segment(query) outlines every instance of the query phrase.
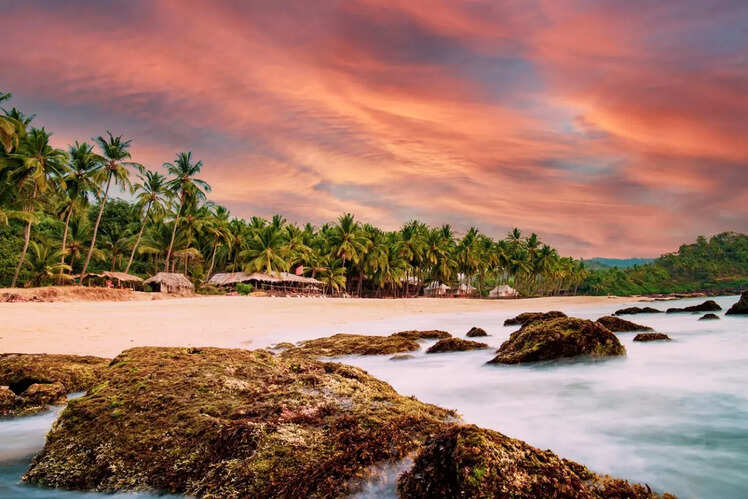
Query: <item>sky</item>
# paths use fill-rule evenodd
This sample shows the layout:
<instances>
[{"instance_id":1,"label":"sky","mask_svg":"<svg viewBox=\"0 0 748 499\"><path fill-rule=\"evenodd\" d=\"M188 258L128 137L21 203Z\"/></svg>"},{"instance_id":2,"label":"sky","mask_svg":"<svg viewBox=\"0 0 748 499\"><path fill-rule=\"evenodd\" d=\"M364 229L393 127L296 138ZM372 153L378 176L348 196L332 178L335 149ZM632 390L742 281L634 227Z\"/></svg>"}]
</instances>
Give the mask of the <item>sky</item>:
<instances>
[{"instance_id":1,"label":"sky","mask_svg":"<svg viewBox=\"0 0 748 499\"><path fill-rule=\"evenodd\" d=\"M204 162L202 177L214 187L210 198L229 207L235 216L283 214L290 221L320 224L347 212L388 230L414 218L436 225L450 222L459 233L471 226L498 238L514 227L537 234L565 255L622 257L657 256L697 237L730 230L748 232L748 2L741 0L485 0L383 0L260 0L0 0L0 89L14 93L11 104L37 116L35 123L47 127L60 147L110 131L133 139L132 158L155 170L184 150Z\"/></svg>"}]
</instances>

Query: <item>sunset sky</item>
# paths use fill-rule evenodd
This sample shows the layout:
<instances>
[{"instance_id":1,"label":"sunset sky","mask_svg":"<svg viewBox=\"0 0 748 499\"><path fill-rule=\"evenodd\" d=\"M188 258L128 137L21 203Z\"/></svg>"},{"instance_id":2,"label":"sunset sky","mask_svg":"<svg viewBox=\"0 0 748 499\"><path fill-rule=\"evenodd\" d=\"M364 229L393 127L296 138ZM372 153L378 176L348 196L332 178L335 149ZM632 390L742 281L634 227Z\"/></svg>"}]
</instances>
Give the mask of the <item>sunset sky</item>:
<instances>
[{"instance_id":1,"label":"sunset sky","mask_svg":"<svg viewBox=\"0 0 748 499\"><path fill-rule=\"evenodd\" d=\"M729 230L748 232L748 1L688 0L658 1L630 0L407 1L343 0L339 1L45 0L0 0L0 89L14 93L10 104L37 115L35 123L51 130L59 147L111 131L134 139L133 158L154 169L186 149L205 163L202 177L213 186L212 198L240 216L284 214L290 221L323 223L346 212L390 230L415 217L432 224L451 223L460 233L472 225L500 238L513 226L537 233L563 253L578 256L656 256L698 236Z\"/></svg>"}]
</instances>

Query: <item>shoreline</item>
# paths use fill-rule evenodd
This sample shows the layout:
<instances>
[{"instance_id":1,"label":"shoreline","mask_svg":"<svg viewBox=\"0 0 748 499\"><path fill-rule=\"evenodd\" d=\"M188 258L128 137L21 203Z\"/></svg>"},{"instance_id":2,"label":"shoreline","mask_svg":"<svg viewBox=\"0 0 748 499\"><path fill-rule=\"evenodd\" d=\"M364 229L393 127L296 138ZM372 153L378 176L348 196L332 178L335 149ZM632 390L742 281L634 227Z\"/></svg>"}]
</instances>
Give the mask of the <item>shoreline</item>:
<instances>
[{"instance_id":1,"label":"shoreline","mask_svg":"<svg viewBox=\"0 0 748 499\"><path fill-rule=\"evenodd\" d=\"M59 353L113 357L126 349L137 346L211 346L229 348L253 348L253 341L274 334L283 335L290 331L335 326L342 332L351 324L411 316L499 311L516 312L557 310L572 307L630 302L637 298L594 296L547 297L503 300L420 298L381 299L369 298L297 298L225 296L198 296L158 300L0 303L0 316L4 319L0 334L0 353Z\"/></svg>"}]
</instances>

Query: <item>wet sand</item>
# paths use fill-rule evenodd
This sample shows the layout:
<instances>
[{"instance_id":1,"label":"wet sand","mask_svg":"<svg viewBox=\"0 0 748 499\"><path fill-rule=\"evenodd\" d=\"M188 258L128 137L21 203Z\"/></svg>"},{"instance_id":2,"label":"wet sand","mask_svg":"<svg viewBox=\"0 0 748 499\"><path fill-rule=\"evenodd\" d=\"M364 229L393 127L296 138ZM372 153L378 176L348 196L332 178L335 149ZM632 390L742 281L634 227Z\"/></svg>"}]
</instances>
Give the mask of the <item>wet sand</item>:
<instances>
[{"instance_id":1,"label":"wet sand","mask_svg":"<svg viewBox=\"0 0 748 499\"><path fill-rule=\"evenodd\" d=\"M631 301L632 298L576 296L507 300L444 299L417 298L405 299L273 298L269 297L214 296L171 299L167 300L99 301L0 303L0 352L85 354L113 357L123 350L135 346L188 346L251 347L253 339L290 331L302 332L306 328L325 326L339 326L341 332L358 332L345 329L348 324L418 315L469 312L562 310L567 307Z\"/></svg>"}]
</instances>

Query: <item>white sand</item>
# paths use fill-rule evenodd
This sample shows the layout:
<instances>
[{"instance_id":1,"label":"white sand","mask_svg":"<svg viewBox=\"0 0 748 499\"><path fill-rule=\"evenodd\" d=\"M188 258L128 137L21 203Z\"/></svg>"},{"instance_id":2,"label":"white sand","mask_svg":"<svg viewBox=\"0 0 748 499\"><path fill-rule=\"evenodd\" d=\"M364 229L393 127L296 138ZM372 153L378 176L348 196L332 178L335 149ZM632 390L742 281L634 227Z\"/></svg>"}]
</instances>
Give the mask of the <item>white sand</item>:
<instances>
[{"instance_id":1,"label":"white sand","mask_svg":"<svg viewBox=\"0 0 748 499\"><path fill-rule=\"evenodd\" d=\"M362 299L235 297L218 296L149 301L103 302L84 301L43 303L0 303L0 352L89 354L111 357L132 346L210 346L227 347L250 346L253 339L283 331L300 331L321 326L340 326L340 332L345 332L347 324L418 315L466 312L513 311L544 311L569 307L631 301L632 298L585 297L556 297L510 300L438 299L417 298L411 299Z\"/></svg>"}]
</instances>

